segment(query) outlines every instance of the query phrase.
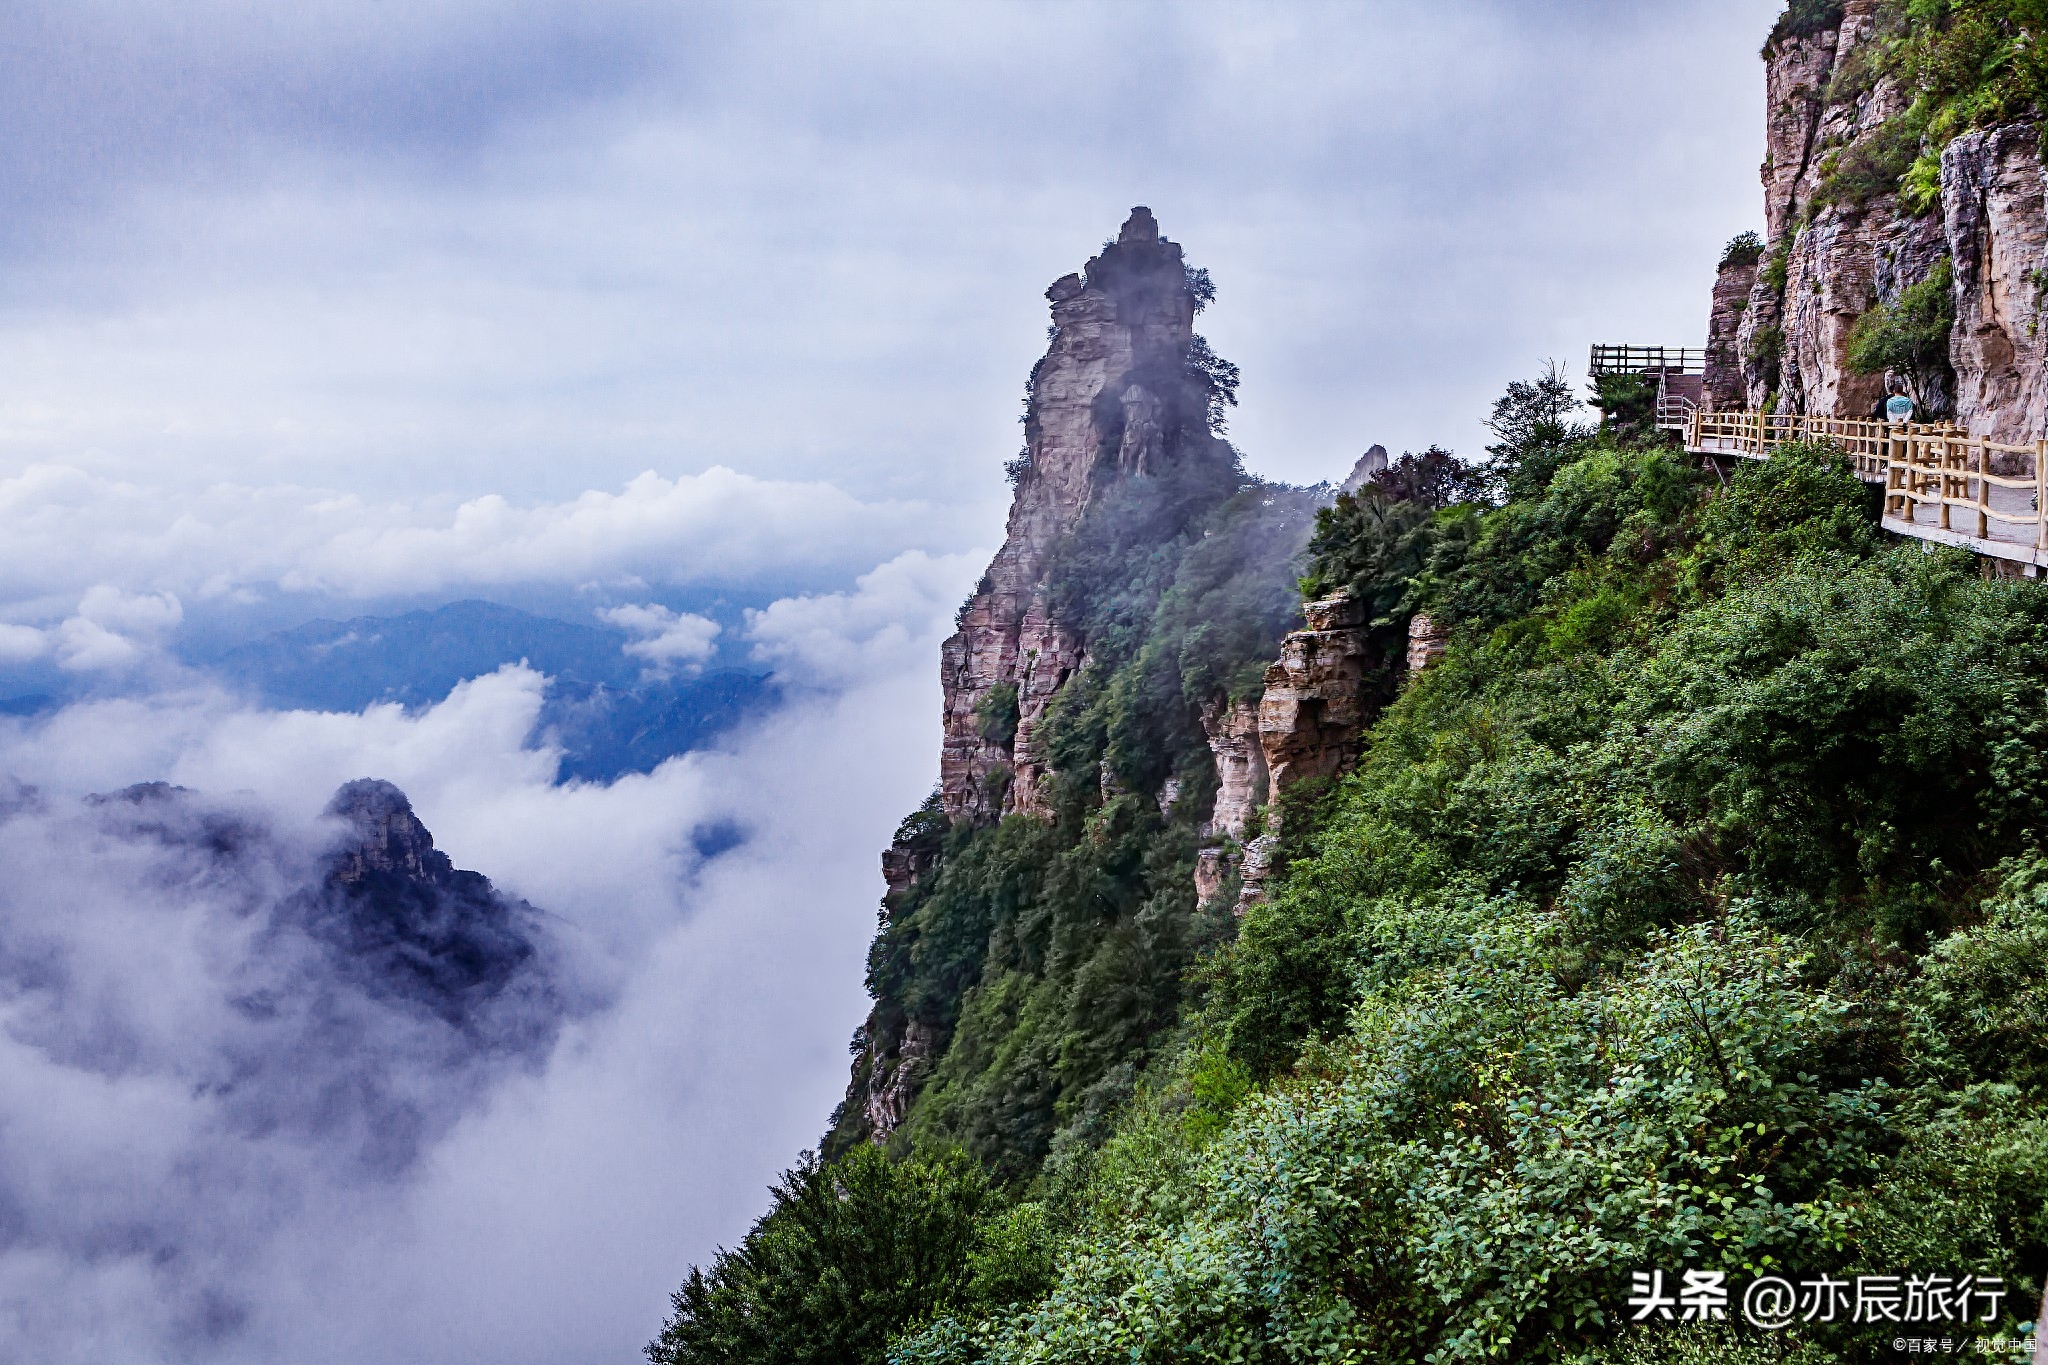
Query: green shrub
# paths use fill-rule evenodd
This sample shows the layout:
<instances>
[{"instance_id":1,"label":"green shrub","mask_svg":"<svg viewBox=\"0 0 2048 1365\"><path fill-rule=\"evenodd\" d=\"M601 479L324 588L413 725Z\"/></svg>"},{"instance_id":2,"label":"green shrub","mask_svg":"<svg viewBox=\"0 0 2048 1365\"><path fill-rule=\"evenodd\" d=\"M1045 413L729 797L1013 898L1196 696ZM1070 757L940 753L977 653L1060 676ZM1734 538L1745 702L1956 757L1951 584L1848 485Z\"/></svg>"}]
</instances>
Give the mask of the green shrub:
<instances>
[{"instance_id":1,"label":"green shrub","mask_svg":"<svg viewBox=\"0 0 2048 1365\"><path fill-rule=\"evenodd\" d=\"M1942 392L1950 375L1949 346L1955 319L1952 260L1942 256L1922 280L1900 291L1892 302L1876 304L1859 318L1852 331L1846 357L1850 367L1860 374L1876 374L1891 370L1911 377L1920 393Z\"/></svg>"},{"instance_id":2,"label":"green shrub","mask_svg":"<svg viewBox=\"0 0 2048 1365\"><path fill-rule=\"evenodd\" d=\"M1844 9L1842 0L1790 0L1785 11L1775 23L1763 48L1763 54L1767 60L1785 43L1837 28L1842 20Z\"/></svg>"},{"instance_id":3,"label":"green shrub","mask_svg":"<svg viewBox=\"0 0 2048 1365\"><path fill-rule=\"evenodd\" d=\"M1013 742L1020 718L1018 690L1014 684L1004 683L993 687L977 702L976 711L979 732L984 741L1007 748Z\"/></svg>"},{"instance_id":4,"label":"green shrub","mask_svg":"<svg viewBox=\"0 0 2048 1365\"><path fill-rule=\"evenodd\" d=\"M973 1163L954 1156L896 1164L866 1145L827 1166L807 1152L772 1190L773 1206L734 1250L719 1252L708 1273L696 1268L673 1297L671 1318L645 1352L653 1365L881 1365L889 1337L966 1295L973 1256L994 1250L977 1220L1000 1207L995 1191Z\"/></svg>"},{"instance_id":5,"label":"green shrub","mask_svg":"<svg viewBox=\"0 0 2048 1365\"><path fill-rule=\"evenodd\" d=\"M1719 260L1719 268L1724 271L1732 267L1744 267L1754 265L1763 258L1765 247L1760 237L1755 231L1745 231L1728 241Z\"/></svg>"},{"instance_id":6,"label":"green shrub","mask_svg":"<svg viewBox=\"0 0 2048 1365\"><path fill-rule=\"evenodd\" d=\"M1789 230L1780 236L1773 245L1760 277L1774 294L1782 297L1789 279L1789 258L1794 236Z\"/></svg>"}]
</instances>

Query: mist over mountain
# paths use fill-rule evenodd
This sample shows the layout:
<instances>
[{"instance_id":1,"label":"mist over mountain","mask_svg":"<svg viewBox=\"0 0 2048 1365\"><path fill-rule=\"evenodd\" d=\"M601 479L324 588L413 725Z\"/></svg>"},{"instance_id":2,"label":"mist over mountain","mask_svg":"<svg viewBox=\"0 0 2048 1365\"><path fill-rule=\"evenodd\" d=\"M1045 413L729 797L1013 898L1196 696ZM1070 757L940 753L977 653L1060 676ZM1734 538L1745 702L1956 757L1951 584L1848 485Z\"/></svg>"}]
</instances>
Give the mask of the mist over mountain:
<instances>
[{"instance_id":1,"label":"mist over mountain","mask_svg":"<svg viewBox=\"0 0 2048 1365\"><path fill-rule=\"evenodd\" d=\"M1079 1164L1177 1049L1184 967L1231 932L1215 894L1249 881L1259 673L1298 621L1297 558L1327 489L1369 440L1472 454L1486 401L1534 356L1576 354L1599 318L1677 342L1697 311L1691 264L1748 218L1755 28L1730 10L1473 0L1371 7L1152 0L877 7L711 1L245 7L35 1L0 8L16 78L0 90L0 157L19 192L0 237L0 1359L53 1365L593 1365L639 1359L689 1269L739 1245L768 1204L764 1190L841 1108L834 1150L919 1180L941 1147L1035 1170L1050 1146L1081 1189ZM1114 253L1067 300L1075 366L1034 375L1046 428L1083 442L1010 463L1045 518L1000 582L976 587L1003 535L1006 462L1044 321L1038 291L1080 264L1116 211L1150 202L1229 290L1229 307L1181 336L1180 293L1206 281L1169 267L1156 243ZM1112 298L1166 305L1134 340L1130 365L1082 352ZM991 1315L1033 1292L1030 1268L1004 1254L972 1302ZM1222 1123L1239 1089L1223 1055L1190 1121ZM989 1222L989 1249L1037 1254L1029 1210ZM1106 448L1128 486L1082 494ZM831 1295L834 1280L781 1277L792 1292ZM1203 764L1242 799L1234 824Z\"/></svg>"},{"instance_id":2,"label":"mist over mountain","mask_svg":"<svg viewBox=\"0 0 2048 1365\"><path fill-rule=\"evenodd\" d=\"M777 599L743 620L726 647L776 679L772 704L713 744L610 780L567 781L542 719L557 681L516 661L459 682L436 700L349 710L274 709L181 666L26 717L0 719L0 1120L0 1358L63 1362L551 1361L630 1358L677 1263L743 1227L778 1151L809 1134L844 1080L839 1034L860 1016L857 962L888 811L928 786L924 716L936 692L924 667L973 571L970 562L905 553L841 591ZM637 608L617 630L591 628L638 673L591 653L618 680L702 654L708 633L683 613ZM483 668L494 649L447 665Z\"/></svg>"},{"instance_id":3,"label":"mist over mountain","mask_svg":"<svg viewBox=\"0 0 2048 1365\"><path fill-rule=\"evenodd\" d=\"M281 1215L373 1198L400 1180L502 1079L542 1065L563 1025L604 998L559 921L449 863L395 786L362 780L343 787L323 820L291 823L261 805L156 782L71 802L10 783L0 814L0 990L7 1025L0 1037L1 1111L10 1157L0 1164L0 1293L17 1359L209 1355L249 1324L255 1271L293 1219Z\"/></svg>"}]
</instances>

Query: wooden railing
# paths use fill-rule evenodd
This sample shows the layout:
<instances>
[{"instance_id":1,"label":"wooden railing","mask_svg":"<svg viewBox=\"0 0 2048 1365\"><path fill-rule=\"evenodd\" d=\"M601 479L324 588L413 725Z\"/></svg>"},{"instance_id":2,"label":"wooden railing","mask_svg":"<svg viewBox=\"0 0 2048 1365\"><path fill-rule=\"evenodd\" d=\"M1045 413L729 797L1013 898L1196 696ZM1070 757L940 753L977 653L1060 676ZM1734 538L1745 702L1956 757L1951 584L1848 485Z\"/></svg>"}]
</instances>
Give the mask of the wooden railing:
<instances>
[{"instance_id":1,"label":"wooden railing","mask_svg":"<svg viewBox=\"0 0 2048 1365\"><path fill-rule=\"evenodd\" d=\"M1685 447L1695 453L1767 459L1774 447L1793 441L1826 441L1848 454L1861 478L1883 485L1885 529L1917 538L1967 546L1979 553L2038 566L2048 564L2048 441L2014 444L1987 441L1947 424L1890 424L1882 421L1755 413L1694 411L1685 428Z\"/></svg>"},{"instance_id":2,"label":"wooden railing","mask_svg":"<svg viewBox=\"0 0 2048 1365\"><path fill-rule=\"evenodd\" d=\"M1700 374L1704 367L1704 350L1689 348L1596 343L1591 346L1588 376L1619 374L1653 374L1666 371L1683 374Z\"/></svg>"}]
</instances>

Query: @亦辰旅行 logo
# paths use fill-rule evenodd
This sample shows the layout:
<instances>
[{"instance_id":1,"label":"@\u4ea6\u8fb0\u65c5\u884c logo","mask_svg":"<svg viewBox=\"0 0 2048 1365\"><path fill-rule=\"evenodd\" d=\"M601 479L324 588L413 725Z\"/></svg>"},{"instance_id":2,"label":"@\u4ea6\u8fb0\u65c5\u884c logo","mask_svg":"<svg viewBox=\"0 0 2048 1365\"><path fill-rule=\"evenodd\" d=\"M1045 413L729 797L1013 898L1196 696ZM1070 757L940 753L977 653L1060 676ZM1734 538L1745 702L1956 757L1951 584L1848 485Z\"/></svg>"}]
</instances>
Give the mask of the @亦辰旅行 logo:
<instances>
[{"instance_id":1,"label":"@\u4ea6\u8fb0\u65c5\u884c logo","mask_svg":"<svg viewBox=\"0 0 2048 1365\"><path fill-rule=\"evenodd\" d=\"M2008 1291L2002 1277L1952 1272L1865 1274L1794 1279L1765 1274L1742 1282L1731 1282L1727 1272L1685 1269L1671 1275L1662 1270L1632 1273L1628 1305L1631 1321L1725 1322L1733 1317L1763 1331L1781 1331L1799 1324L1856 1324L1890 1328L1925 1327L1950 1329L1947 1338L1895 1335L1894 1349L1914 1353L1949 1353L1958 1349L2020 1353L2031 1348L2033 1323L2021 1324L2019 1337L1965 1337L1959 1344L1954 1334L1999 1323Z\"/></svg>"}]
</instances>

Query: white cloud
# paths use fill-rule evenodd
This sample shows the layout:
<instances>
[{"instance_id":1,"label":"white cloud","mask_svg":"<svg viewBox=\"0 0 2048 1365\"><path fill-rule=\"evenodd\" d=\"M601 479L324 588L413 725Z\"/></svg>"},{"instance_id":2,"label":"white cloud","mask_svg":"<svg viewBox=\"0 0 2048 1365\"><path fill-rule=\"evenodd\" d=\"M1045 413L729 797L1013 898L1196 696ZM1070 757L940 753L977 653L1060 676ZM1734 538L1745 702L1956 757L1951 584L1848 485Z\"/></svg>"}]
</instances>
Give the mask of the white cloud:
<instances>
[{"instance_id":1,"label":"white cloud","mask_svg":"<svg viewBox=\"0 0 2048 1365\"><path fill-rule=\"evenodd\" d=\"M171 593L131 594L109 584L97 584L85 593L74 614L55 628L57 659L62 668L78 672L123 670L134 666L148 656L168 632L175 629L183 619L182 604Z\"/></svg>"},{"instance_id":2,"label":"white cloud","mask_svg":"<svg viewBox=\"0 0 2048 1365\"><path fill-rule=\"evenodd\" d=\"M599 617L643 637L622 647L627 655L647 660L655 673L666 673L699 665L716 653L715 641L722 628L718 622L699 615L675 612L656 603L620 606L599 612Z\"/></svg>"},{"instance_id":3,"label":"white cloud","mask_svg":"<svg viewBox=\"0 0 2048 1365\"><path fill-rule=\"evenodd\" d=\"M910 543L942 542L961 533L950 521L915 503L863 502L831 484L755 478L723 467L673 478L645 472L616 492L589 490L565 502L519 505L494 494L465 501L370 502L351 494L287 485L261 487L221 484L201 489L133 484L62 465L38 464L0 482L0 585L19 617L92 592L79 617L118 635L175 625L175 595L203 599L274 586L346 596L412 595L516 584L763 582L791 572L850 572Z\"/></svg>"},{"instance_id":4,"label":"white cloud","mask_svg":"<svg viewBox=\"0 0 2048 1365\"><path fill-rule=\"evenodd\" d=\"M983 551L937 557L911 550L859 577L853 592L784 598L748 615L747 636L754 641L753 658L771 665L787 680L826 686L843 686L869 676L900 671L919 658L927 638L946 633L953 611L968 594L989 556Z\"/></svg>"},{"instance_id":5,"label":"white cloud","mask_svg":"<svg viewBox=\"0 0 2048 1365\"><path fill-rule=\"evenodd\" d=\"M31 661L47 653L50 647L48 639L44 632L34 627L0 623L0 663L15 663Z\"/></svg>"},{"instance_id":6,"label":"white cloud","mask_svg":"<svg viewBox=\"0 0 2048 1365\"><path fill-rule=\"evenodd\" d=\"M201 1348L164 1308L163 1268L108 1239L94 1256L25 1251L0 1257L0 1356L58 1363L108 1360L526 1362L628 1358L653 1334L683 1269L736 1239L761 1209L767 1180L818 1137L847 1077L845 1040L865 1009L859 969L881 888L875 859L896 820L928 791L936 749L937 679L929 663L948 624L941 562L897 561L868 576L857 593L780 605L761 615L779 658L887 664L838 694L809 693L717 753L692 754L609 785L554 785L554 754L524 748L543 696L540 675L514 666L462 685L442 704L411 714L391 705L350 714L248 712L206 691L81 703L41 722L0 721L0 769L38 785L54 809L85 793L158 777L238 801L284 825L301 826L343 780L374 775L397 782L450 856L576 926L615 985L612 1009L571 1025L542 1070L505 1081L402 1181L365 1188L285 1153L260 1167L264 1185L212 1207L177 1197L161 1172L219 1152L188 1091L134 1077L76 1075L61 1057L0 1045L0 1124L18 1137L0 1171L0 1198L19 1180L34 1181L34 1206L67 1228L149 1226L152 1236L236 1250L222 1312L241 1324ZM108 945L162 963L158 979L121 1015L150 1047L176 1049L175 1025L201 986L192 948L150 955L142 928ZM66 873L61 858L42 870L47 915L73 894L118 903L118 868ZM692 831L722 823L746 831L747 841L706 864L694 850ZM822 617L852 616L834 648ZM143 888L129 914L144 919L157 894Z\"/></svg>"},{"instance_id":7,"label":"white cloud","mask_svg":"<svg viewBox=\"0 0 2048 1365\"><path fill-rule=\"evenodd\" d=\"M85 593L78 606L77 616L107 628L147 634L160 633L175 628L183 619L182 606L175 595L168 593L144 594L126 592L112 585L103 583L94 586Z\"/></svg>"}]
</instances>

